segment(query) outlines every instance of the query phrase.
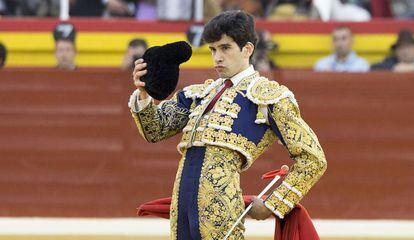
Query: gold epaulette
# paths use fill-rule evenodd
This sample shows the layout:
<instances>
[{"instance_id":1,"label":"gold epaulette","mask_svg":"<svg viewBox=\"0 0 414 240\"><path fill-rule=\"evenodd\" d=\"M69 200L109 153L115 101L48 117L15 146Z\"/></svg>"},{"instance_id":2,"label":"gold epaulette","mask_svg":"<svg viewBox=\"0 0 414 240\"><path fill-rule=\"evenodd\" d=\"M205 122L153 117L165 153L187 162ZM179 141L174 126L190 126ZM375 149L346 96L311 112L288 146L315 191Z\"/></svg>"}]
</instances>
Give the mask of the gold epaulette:
<instances>
[{"instance_id":1,"label":"gold epaulette","mask_svg":"<svg viewBox=\"0 0 414 240\"><path fill-rule=\"evenodd\" d=\"M208 79L202 84L196 84L188 86L183 89L185 97L193 99L197 98L201 98L205 97L208 93L218 85L218 80L214 81L213 79Z\"/></svg>"},{"instance_id":2,"label":"gold epaulette","mask_svg":"<svg viewBox=\"0 0 414 240\"><path fill-rule=\"evenodd\" d=\"M285 98L289 98L296 106L297 104L294 95L288 88L284 86L279 84L275 81L271 81L264 77L260 77L251 81L247 89L246 96L254 103L258 105L265 105L274 104Z\"/></svg>"}]
</instances>

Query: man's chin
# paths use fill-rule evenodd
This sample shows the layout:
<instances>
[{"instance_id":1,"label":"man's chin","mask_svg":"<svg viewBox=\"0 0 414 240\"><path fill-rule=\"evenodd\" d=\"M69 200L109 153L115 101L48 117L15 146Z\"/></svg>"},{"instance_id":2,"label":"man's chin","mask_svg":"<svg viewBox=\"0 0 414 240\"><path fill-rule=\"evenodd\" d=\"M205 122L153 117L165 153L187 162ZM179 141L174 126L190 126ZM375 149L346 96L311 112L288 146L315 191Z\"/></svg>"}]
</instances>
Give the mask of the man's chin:
<instances>
[{"instance_id":1,"label":"man's chin","mask_svg":"<svg viewBox=\"0 0 414 240\"><path fill-rule=\"evenodd\" d=\"M217 72L219 77L222 78L228 78L228 74L222 71L215 71Z\"/></svg>"}]
</instances>

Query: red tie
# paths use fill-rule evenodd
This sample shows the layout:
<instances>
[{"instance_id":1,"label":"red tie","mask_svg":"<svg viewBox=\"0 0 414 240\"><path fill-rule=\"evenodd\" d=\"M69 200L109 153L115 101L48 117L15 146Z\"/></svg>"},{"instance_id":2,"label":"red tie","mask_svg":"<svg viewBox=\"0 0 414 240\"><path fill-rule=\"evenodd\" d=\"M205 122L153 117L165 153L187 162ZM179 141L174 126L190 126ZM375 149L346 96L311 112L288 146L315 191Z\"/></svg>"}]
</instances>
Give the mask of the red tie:
<instances>
[{"instance_id":1,"label":"red tie","mask_svg":"<svg viewBox=\"0 0 414 240\"><path fill-rule=\"evenodd\" d=\"M217 101L226 89L233 86L233 84L231 80L230 79L226 79L224 82L224 86L223 87L214 97L205 110L203 114L209 112L213 107Z\"/></svg>"}]
</instances>

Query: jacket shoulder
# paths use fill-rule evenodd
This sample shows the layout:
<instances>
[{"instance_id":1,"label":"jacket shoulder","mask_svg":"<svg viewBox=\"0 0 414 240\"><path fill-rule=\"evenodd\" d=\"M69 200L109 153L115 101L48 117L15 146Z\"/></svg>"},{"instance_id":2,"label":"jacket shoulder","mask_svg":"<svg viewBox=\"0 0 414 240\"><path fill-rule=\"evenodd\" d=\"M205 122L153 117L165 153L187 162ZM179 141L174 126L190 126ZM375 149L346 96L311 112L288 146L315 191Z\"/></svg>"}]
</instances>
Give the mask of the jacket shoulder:
<instances>
[{"instance_id":1,"label":"jacket shoulder","mask_svg":"<svg viewBox=\"0 0 414 240\"><path fill-rule=\"evenodd\" d=\"M208 93L218 85L218 80L209 79L204 82L205 83L200 84L196 84L190 85L182 89L186 98L190 98L193 99L197 98L201 98L205 97Z\"/></svg>"},{"instance_id":2,"label":"jacket shoulder","mask_svg":"<svg viewBox=\"0 0 414 240\"><path fill-rule=\"evenodd\" d=\"M285 86L279 84L278 82L270 80L264 77L259 77L253 80L252 80L247 89L246 96L254 103L258 105L263 105L276 104L281 100L285 98L289 98L296 106L297 103L293 93Z\"/></svg>"}]
</instances>

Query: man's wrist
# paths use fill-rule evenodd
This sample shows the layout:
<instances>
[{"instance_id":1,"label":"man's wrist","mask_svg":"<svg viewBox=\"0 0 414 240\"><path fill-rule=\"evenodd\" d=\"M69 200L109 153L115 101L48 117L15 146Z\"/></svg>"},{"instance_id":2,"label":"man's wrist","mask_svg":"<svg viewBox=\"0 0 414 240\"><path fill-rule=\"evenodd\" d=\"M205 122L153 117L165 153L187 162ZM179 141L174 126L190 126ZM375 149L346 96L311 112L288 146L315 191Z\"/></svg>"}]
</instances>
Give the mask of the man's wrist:
<instances>
[{"instance_id":1,"label":"man's wrist","mask_svg":"<svg viewBox=\"0 0 414 240\"><path fill-rule=\"evenodd\" d=\"M149 94L144 95L144 99L140 97L141 93L141 89L136 89L131 95L129 100L128 105L131 110L136 113L138 112L150 104L152 100L151 96L147 95Z\"/></svg>"},{"instance_id":2,"label":"man's wrist","mask_svg":"<svg viewBox=\"0 0 414 240\"><path fill-rule=\"evenodd\" d=\"M149 96L149 95L144 89L140 89L140 92L138 97L139 99L137 100L146 100Z\"/></svg>"}]
</instances>

